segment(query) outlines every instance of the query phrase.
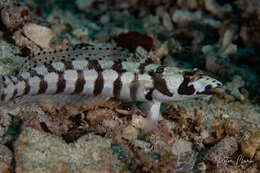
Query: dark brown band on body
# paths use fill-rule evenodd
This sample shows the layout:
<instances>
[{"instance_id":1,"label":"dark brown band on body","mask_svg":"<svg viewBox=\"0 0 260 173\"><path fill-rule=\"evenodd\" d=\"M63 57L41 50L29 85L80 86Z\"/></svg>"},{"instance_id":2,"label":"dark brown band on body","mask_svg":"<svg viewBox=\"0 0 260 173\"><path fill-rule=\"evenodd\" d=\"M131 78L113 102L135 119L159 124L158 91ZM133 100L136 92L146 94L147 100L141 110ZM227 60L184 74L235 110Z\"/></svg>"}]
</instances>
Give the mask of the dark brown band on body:
<instances>
[{"instance_id":1,"label":"dark brown band on body","mask_svg":"<svg viewBox=\"0 0 260 173\"><path fill-rule=\"evenodd\" d=\"M30 91L30 86L28 82L28 79L26 79L25 81L24 79L25 85L24 91L23 95L25 95L29 93Z\"/></svg>"},{"instance_id":2,"label":"dark brown band on body","mask_svg":"<svg viewBox=\"0 0 260 173\"><path fill-rule=\"evenodd\" d=\"M45 81L43 76L39 76L40 80L39 89L38 94L46 93L44 92L47 90L48 86L47 82Z\"/></svg>"},{"instance_id":3,"label":"dark brown band on body","mask_svg":"<svg viewBox=\"0 0 260 173\"><path fill-rule=\"evenodd\" d=\"M72 62L65 61L63 62L65 66L65 69L74 69L73 64L72 66Z\"/></svg>"},{"instance_id":4,"label":"dark brown band on body","mask_svg":"<svg viewBox=\"0 0 260 173\"><path fill-rule=\"evenodd\" d=\"M64 78L64 73L62 72L58 72L58 77L57 88L56 93L61 93L65 90L66 86L66 80Z\"/></svg>"},{"instance_id":5,"label":"dark brown band on body","mask_svg":"<svg viewBox=\"0 0 260 173\"><path fill-rule=\"evenodd\" d=\"M169 97L172 97L173 95L169 90L166 83L165 79L163 79L161 74L156 73L153 71L151 71L147 74L151 75L151 76L153 80L154 88L156 89L163 94Z\"/></svg>"},{"instance_id":6,"label":"dark brown band on body","mask_svg":"<svg viewBox=\"0 0 260 173\"><path fill-rule=\"evenodd\" d=\"M98 72L102 71L102 69L98 61L96 60L89 60L88 65L88 69L94 69Z\"/></svg>"},{"instance_id":7,"label":"dark brown band on body","mask_svg":"<svg viewBox=\"0 0 260 173\"><path fill-rule=\"evenodd\" d=\"M145 60L145 62L140 64L139 67L139 73L142 74L145 72L145 67L148 65L153 63L152 59L150 58L149 58Z\"/></svg>"},{"instance_id":8,"label":"dark brown band on body","mask_svg":"<svg viewBox=\"0 0 260 173\"><path fill-rule=\"evenodd\" d=\"M112 67L112 69L119 73L122 73L127 71L124 69L123 70L122 61L120 60L116 61L115 61Z\"/></svg>"},{"instance_id":9,"label":"dark brown band on body","mask_svg":"<svg viewBox=\"0 0 260 173\"><path fill-rule=\"evenodd\" d=\"M95 79L94 88L94 93L93 91L94 96L96 96L102 93L102 92L104 85L104 81L103 76L101 71L98 71L98 76L96 80Z\"/></svg>"},{"instance_id":10,"label":"dark brown band on body","mask_svg":"<svg viewBox=\"0 0 260 173\"><path fill-rule=\"evenodd\" d=\"M116 80L114 81L113 86L113 95L115 98L119 98L120 96L121 88L122 88L121 73L118 73L118 76Z\"/></svg>"},{"instance_id":11,"label":"dark brown band on body","mask_svg":"<svg viewBox=\"0 0 260 173\"><path fill-rule=\"evenodd\" d=\"M189 82L191 82L191 77L187 75L184 75L184 77L183 81L179 87L178 90L178 94L183 95L191 95L195 93L195 89L193 85L188 86Z\"/></svg>"},{"instance_id":12,"label":"dark brown band on body","mask_svg":"<svg viewBox=\"0 0 260 173\"><path fill-rule=\"evenodd\" d=\"M50 64L44 63L46 64L44 64L47 69L49 73L52 72L56 72L57 70Z\"/></svg>"},{"instance_id":13,"label":"dark brown band on body","mask_svg":"<svg viewBox=\"0 0 260 173\"><path fill-rule=\"evenodd\" d=\"M133 102L134 101L135 101L137 96L138 84L138 74L134 73L134 80L131 82L130 87L130 96Z\"/></svg>"},{"instance_id":14,"label":"dark brown band on body","mask_svg":"<svg viewBox=\"0 0 260 173\"><path fill-rule=\"evenodd\" d=\"M78 75L78 78L75 84L75 89L74 93L81 93L83 91L85 83L86 82L84 78L83 71L77 71Z\"/></svg>"},{"instance_id":15,"label":"dark brown band on body","mask_svg":"<svg viewBox=\"0 0 260 173\"><path fill-rule=\"evenodd\" d=\"M12 97L13 99L17 94L17 88L15 86Z\"/></svg>"}]
</instances>

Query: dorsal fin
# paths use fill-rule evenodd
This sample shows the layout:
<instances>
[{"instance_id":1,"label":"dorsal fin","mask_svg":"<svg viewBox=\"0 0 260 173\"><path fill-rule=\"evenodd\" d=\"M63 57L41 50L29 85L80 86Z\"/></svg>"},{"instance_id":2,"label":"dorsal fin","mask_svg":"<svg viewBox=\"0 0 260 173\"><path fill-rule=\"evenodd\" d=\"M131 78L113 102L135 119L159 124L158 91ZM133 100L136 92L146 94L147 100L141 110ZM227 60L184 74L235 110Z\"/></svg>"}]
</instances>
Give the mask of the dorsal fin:
<instances>
[{"instance_id":1,"label":"dorsal fin","mask_svg":"<svg viewBox=\"0 0 260 173\"><path fill-rule=\"evenodd\" d=\"M70 62L77 59L78 60L84 60L82 59L91 60L109 60L116 61L120 59L123 60L133 62L143 62L147 59L146 58L145 56L140 56L137 54L130 53L129 51L123 48L119 47L115 47L107 45L92 45L86 44L82 43L84 44L78 44L70 47L66 49L47 49L39 51L28 57L23 67L22 72L27 71L29 71L31 68L45 64L51 64L52 62L56 62L60 61L65 62Z\"/></svg>"}]
</instances>

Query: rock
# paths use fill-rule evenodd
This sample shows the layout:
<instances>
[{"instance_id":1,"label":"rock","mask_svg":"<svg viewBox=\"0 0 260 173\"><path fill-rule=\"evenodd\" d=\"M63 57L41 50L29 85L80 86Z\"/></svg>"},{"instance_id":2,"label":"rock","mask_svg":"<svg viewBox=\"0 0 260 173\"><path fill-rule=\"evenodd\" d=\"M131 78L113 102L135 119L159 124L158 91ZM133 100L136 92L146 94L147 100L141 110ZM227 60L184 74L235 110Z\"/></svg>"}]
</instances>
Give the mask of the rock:
<instances>
[{"instance_id":1,"label":"rock","mask_svg":"<svg viewBox=\"0 0 260 173\"><path fill-rule=\"evenodd\" d=\"M258 132L247 131L244 135L242 140L241 143L241 149L243 154L247 157L251 159L253 159L253 158L258 161L260 160L260 150L259 152L260 146L260 134L259 130Z\"/></svg>"},{"instance_id":2,"label":"rock","mask_svg":"<svg viewBox=\"0 0 260 173\"><path fill-rule=\"evenodd\" d=\"M12 152L9 148L4 145L0 145L0 160L5 162L9 165L11 165L12 160L13 158L13 154Z\"/></svg>"},{"instance_id":3,"label":"rock","mask_svg":"<svg viewBox=\"0 0 260 173\"><path fill-rule=\"evenodd\" d=\"M212 18L206 17L202 17L204 16L201 10L200 12L199 10L194 12L186 10L177 10L173 13L172 18L172 20L179 25L186 25L191 22L199 23L200 24L209 25L214 28L219 28L221 23L220 21L211 19Z\"/></svg>"},{"instance_id":4,"label":"rock","mask_svg":"<svg viewBox=\"0 0 260 173\"><path fill-rule=\"evenodd\" d=\"M230 118L226 120L224 124L224 126L226 134L230 135L231 136L235 136L239 135L242 128L241 123L239 119L231 118Z\"/></svg>"},{"instance_id":5,"label":"rock","mask_svg":"<svg viewBox=\"0 0 260 173\"><path fill-rule=\"evenodd\" d=\"M202 2L204 1L196 0L177 0L177 4L183 8L187 8L192 10L199 9L199 7L203 5Z\"/></svg>"},{"instance_id":6,"label":"rock","mask_svg":"<svg viewBox=\"0 0 260 173\"><path fill-rule=\"evenodd\" d=\"M241 76L237 75L235 75L232 80L232 81L227 83L226 86L226 92L230 94L232 96L238 100L242 102L246 100L246 98L243 94L242 92L241 94L241 89L245 87L245 83Z\"/></svg>"},{"instance_id":7,"label":"rock","mask_svg":"<svg viewBox=\"0 0 260 173\"><path fill-rule=\"evenodd\" d=\"M11 29L15 29L21 26L30 21L31 21L32 17L31 10L30 12L29 8L22 3L9 0L4 2L3 3L2 1L0 5L2 6L1 9L1 18L3 23L7 28Z\"/></svg>"},{"instance_id":8,"label":"rock","mask_svg":"<svg viewBox=\"0 0 260 173\"><path fill-rule=\"evenodd\" d=\"M9 165L8 165L4 162L0 161L0 172L3 173L11 173L14 172L10 169Z\"/></svg>"},{"instance_id":9,"label":"rock","mask_svg":"<svg viewBox=\"0 0 260 173\"><path fill-rule=\"evenodd\" d=\"M61 138L57 136L47 133L39 131L29 127L23 127L21 133L16 141L14 145L16 168L16 172L24 172L22 173L31 172L53 172L60 173L64 172L68 173L73 172L90 172L94 173L103 172L124 172L123 165L112 152L111 145L111 140L109 139L94 135L87 135L83 136L77 140L77 142L68 144Z\"/></svg>"},{"instance_id":10,"label":"rock","mask_svg":"<svg viewBox=\"0 0 260 173\"><path fill-rule=\"evenodd\" d=\"M221 6L220 7L220 3L219 5L216 0L205 0L204 3L206 10L207 10L212 14L222 19L226 16L230 14L231 12L232 14L232 8L230 4L225 5Z\"/></svg>"},{"instance_id":11,"label":"rock","mask_svg":"<svg viewBox=\"0 0 260 173\"><path fill-rule=\"evenodd\" d=\"M126 127L123 131L122 137L129 140L136 139L138 137L139 131L138 129L130 125Z\"/></svg>"},{"instance_id":12,"label":"rock","mask_svg":"<svg viewBox=\"0 0 260 173\"><path fill-rule=\"evenodd\" d=\"M96 0L76 0L76 4L79 9L84 10L91 6L91 4Z\"/></svg>"},{"instance_id":13,"label":"rock","mask_svg":"<svg viewBox=\"0 0 260 173\"><path fill-rule=\"evenodd\" d=\"M168 13L164 13L164 14L162 18L163 20L163 24L166 29L170 31L173 29L173 25L170 17Z\"/></svg>"},{"instance_id":14,"label":"rock","mask_svg":"<svg viewBox=\"0 0 260 173\"><path fill-rule=\"evenodd\" d=\"M38 45L42 48L49 48L50 46L50 42L54 36L54 34L51 29L47 28L47 27L31 23L27 24L23 27L23 32L26 36L27 37L36 44Z\"/></svg>"},{"instance_id":15,"label":"rock","mask_svg":"<svg viewBox=\"0 0 260 173\"><path fill-rule=\"evenodd\" d=\"M184 140L180 138L181 139L176 140L176 144L175 142L173 149L172 147L172 153L176 155L180 155L187 152L192 152L192 143L188 141Z\"/></svg>"},{"instance_id":16,"label":"rock","mask_svg":"<svg viewBox=\"0 0 260 173\"><path fill-rule=\"evenodd\" d=\"M89 33L87 28L77 28L72 31L72 32L75 36L76 38L87 37L88 37L88 35Z\"/></svg>"},{"instance_id":17,"label":"rock","mask_svg":"<svg viewBox=\"0 0 260 173\"><path fill-rule=\"evenodd\" d=\"M9 150L9 148L3 145L0 145L0 172L3 173L11 173L12 171L12 167L11 165L13 157L13 153Z\"/></svg>"},{"instance_id":18,"label":"rock","mask_svg":"<svg viewBox=\"0 0 260 173\"><path fill-rule=\"evenodd\" d=\"M255 44L259 46L260 42L260 29L259 31L260 25L259 26L260 22L260 1L258 0L252 0L248 1L242 0L238 0L235 4L238 9L240 14L241 14L240 32L239 34L245 45Z\"/></svg>"},{"instance_id":19,"label":"rock","mask_svg":"<svg viewBox=\"0 0 260 173\"><path fill-rule=\"evenodd\" d=\"M219 165L223 164L226 160L231 158L231 157L238 149L238 145L236 140L234 137L230 137L228 136L224 138L218 143L212 147L210 149L208 153L206 154L205 159L218 166Z\"/></svg>"},{"instance_id":20,"label":"rock","mask_svg":"<svg viewBox=\"0 0 260 173\"><path fill-rule=\"evenodd\" d=\"M11 140L10 135L7 134L7 132L12 122L12 118L11 117L5 109L2 109L0 113L0 144L4 144L10 141Z\"/></svg>"}]
</instances>

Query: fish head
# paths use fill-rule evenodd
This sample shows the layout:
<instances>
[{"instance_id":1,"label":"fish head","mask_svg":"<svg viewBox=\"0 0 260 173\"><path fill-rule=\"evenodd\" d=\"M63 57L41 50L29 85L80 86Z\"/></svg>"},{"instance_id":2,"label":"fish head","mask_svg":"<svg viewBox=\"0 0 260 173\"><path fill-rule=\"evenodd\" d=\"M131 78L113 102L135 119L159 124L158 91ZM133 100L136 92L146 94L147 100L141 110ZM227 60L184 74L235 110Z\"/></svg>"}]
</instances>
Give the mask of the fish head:
<instances>
[{"instance_id":1,"label":"fish head","mask_svg":"<svg viewBox=\"0 0 260 173\"><path fill-rule=\"evenodd\" d=\"M154 98L161 101L162 102L182 100L200 97L216 94L223 92L221 91L222 83L219 81L209 76L205 75L201 73L196 70L193 70L181 69L173 67L166 67L160 77L161 84L160 84L155 87L156 89L154 93Z\"/></svg>"}]
</instances>

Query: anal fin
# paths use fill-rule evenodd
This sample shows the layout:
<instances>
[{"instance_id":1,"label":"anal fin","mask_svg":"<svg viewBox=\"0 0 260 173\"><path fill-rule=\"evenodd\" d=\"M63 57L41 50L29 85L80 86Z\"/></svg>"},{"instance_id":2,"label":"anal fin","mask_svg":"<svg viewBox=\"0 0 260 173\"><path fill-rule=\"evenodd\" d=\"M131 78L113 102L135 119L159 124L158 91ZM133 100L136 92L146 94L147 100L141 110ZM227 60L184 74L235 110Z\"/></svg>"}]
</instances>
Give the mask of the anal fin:
<instances>
[{"instance_id":1,"label":"anal fin","mask_svg":"<svg viewBox=\"0 0 260 173\"><path fill-rule=\"evenodd\" d=\"M42 94L44 95L28 96L23 96L15 99L8 105L11 106L17 106L35 103L38 104L42 105L47 104L53 104L59 108L60 108L66 105L75 106L79 106L87 104L87 105L92 106L96 106L102 104L108 100L109 98L110 97L100 96L93 97L95 96L77 95L68 95L64 94L50 95Z\"/></svg>"}]
</instances>

